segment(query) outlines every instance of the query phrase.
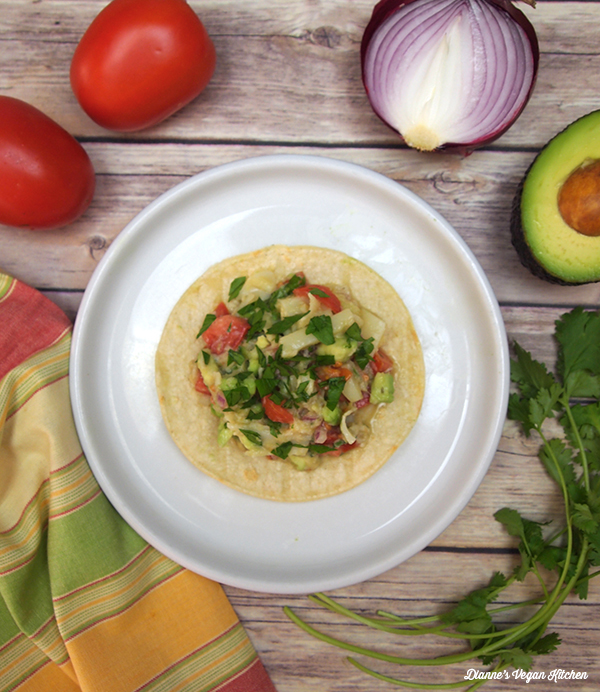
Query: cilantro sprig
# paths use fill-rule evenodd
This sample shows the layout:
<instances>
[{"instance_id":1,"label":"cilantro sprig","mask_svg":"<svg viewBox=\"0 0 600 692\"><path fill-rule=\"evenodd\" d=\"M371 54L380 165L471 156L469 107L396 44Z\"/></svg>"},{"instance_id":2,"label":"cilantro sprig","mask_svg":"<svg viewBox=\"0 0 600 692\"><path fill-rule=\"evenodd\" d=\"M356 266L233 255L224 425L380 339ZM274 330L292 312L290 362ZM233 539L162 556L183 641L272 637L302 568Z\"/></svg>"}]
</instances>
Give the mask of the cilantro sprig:
<instances>
[{"instance_id":1,"label":"cilantro sprig","mask_svg":"<svg viewBox=\"0 0 600 692\"><path fill-rule=\"evenodd\" d=\"M536 435L540 442L539 458L551 478L559 486L565 511L559 527L554 527L554 522L537 522L526 518L517 510L504 506L493 516L518 543L519 564L509 576L496 572L486 586L470 592L453 607L441 615L407 619L380 610L375 617L368 617L345 607L321 592L308 597L315 603L366 626L398 635L419 636L429 634L464 643L461 651L426 659L390 655L379 651L351 644L322 633L304 621L289 606L283 609L293 622L318 639L354 653L403 666L443 665L477 660L491 672L498 672L510 667L530 671L535 657L555 650L561 644L557 633L547 633L547 627L570 593L586 599L589 580L599 574L600 558L600 311L587 311L580 307L564 314L555 324L558 357L554 374L518 344L514 344L511 374L515 389L510 395L508 417L518 422L526 436ZM539 598L503 606L492 605L512 583L523 581L529 574L539 583ZM351 657L350 661L363 672L398 686L425 689L439 689L439 685L383 675ZM528 618L501 628L497 615L526 607L535 611ZM463 679L442 685L445 689L458 688L478 689L490 677L479 679L471 685ZM552 437L548 431L558 429L560 433Z\"/></svg>"}]
</instances>

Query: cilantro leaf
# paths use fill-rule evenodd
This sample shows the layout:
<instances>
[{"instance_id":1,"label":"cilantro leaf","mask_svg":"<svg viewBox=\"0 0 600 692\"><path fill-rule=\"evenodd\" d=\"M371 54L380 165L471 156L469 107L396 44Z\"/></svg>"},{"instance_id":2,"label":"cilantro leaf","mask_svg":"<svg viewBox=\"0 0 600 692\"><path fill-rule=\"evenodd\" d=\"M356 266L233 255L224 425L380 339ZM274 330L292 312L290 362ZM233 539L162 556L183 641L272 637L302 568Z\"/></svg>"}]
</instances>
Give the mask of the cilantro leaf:
<instances>
[{"instance_id":1,"label":"cilantro leaf","mask_svg":"<svg viewBox=\"0 0 600 692\"><path fill-rule=\"evenodd\" d=\"M230 301L237 297L246 281L246 277L244 275L243 277L239 277L233 280L230 285L228 299Z\"/></svg>"},{"instance_id":2,"label":"cilantro leaf","mask_svg":"<svg viewBox=\"0 0 600 692\"><path fill-rule=\"evenodd\" d=\"M355 361L359 367L364 369L368 364L373 359L371 355L374 349L374 340L371 336L370 338L363 341L362 342L357 349L354 356Z\"/></svg>"},{"instance_id":3,"label":"cilantro leaf","mask_svg":"<svg viewBox=\"0 0 600 692\"><path fill-rule=\"evenodd\" d=\"M274 310L276 302L280 299L288 296L292 293L294 289L305 285L306 281L305 277L300 274L295 274L272 293L268 300L268 308L270 311Z\"/></svg>"},{"instance_id":4,"label":"cilantro leaf","mask_svg":"<svg viewBox=\"0 0 600 692\"><path fill-rule=\"evenodd\" d=\"M557 367L564 380L574 371L579 370L587 370L596 375L600 375L600 311L584 311L583 307L579 307L563 315L556 322L556 337L559 344L559 350Z\"/></svg>"},{"instance_id":5,"label":"cilantro leaf","mask_svg":"<svg viewBox=\"0 0 600 692\"><path fill-rule=\"evenodd\" d=\"M308 449L311 454L324 454L324 453L336 451L336 447L323 444L309 444Z\"/></svg>"},{"instance_id":6,"label":"cilantro leaf","mask_svg":"<svg viewBox=\"0 0 600 692\"><path fill-rule=\"evenodd\" d=\"M272 450L272 453L282 459L287 459L291 450L294 445L292 441L288 441L281 444Z\"/></svg>"},{"instance_id":7,"label":"cilantro leaf","mask_svg":"<svg viewBox=\"0 0 600 692\"><path fill-rule=\"evenodd\" d=\"M242 365L246 359L243 353L229 349L228 354L228 358L227 362L228 366L233 364Z\"/></svg>"},{"instance_id":8,"label":"cilantro leaf","mask_svg":"<svg viewBox=\"0 0 600 692\"><path fill-rule=\"evenodd\" d=\"M306 329L306 334L314 334L317 339L322 343L326 345L334 344L335 340L331 318L329 315L317 315L311 319Z\"/></svg>"},{"instance_id":9,"label":"cilantro leaf","mask_svg":"<svg viewBox=\"0 0 600 692\"><path fill-rule=\"evenodd\" d=\"M278 335L282 335L287 331L297 322L309 312L307 312L289 316L280 320L276 321L267 331L268 334Z\"/></svg>"},{"instance_id":10,"label":"cilantro leaf","mask_svg":"<svg viewBox=\"0 0 600 692\"><path fill-rule=\"evenodd\" d=\"M522 395L528 398L537 395L540 389L548 389L555 383L555 379L553 375L547 371L546 366L538 361L533 359L530 353L522 348L517 342L514 342L513 349L517 358L511 360L511 379L515 382L519 384Z\"/></svg>"},{"instance_id":11,"label":"cilantro leaf","mask_svg":"<svg viewBox=\"0 0 600 692\"><path fill-rule=\"evenodd\" d=\"M573 511L573 524L582 530L584 533L593 535L597 532L599 527L598 516L596 512L593 512L588 504L575 503Z\"/></svg>"},{"instance_id":12,"label":"cilantro leaf","mask_svg":"<svg viewBox=\"0 0 600 692\"><path fill-rule=\"evenodd\" d=\"M207 314L204 319L202 324L200 330L197 335L196 338L200 337L216 319L216 314Z\"/></svg>"},{"instance_id":13,"label":"cilantro leaf","mask_svg":"<svg viewBox=\"0 0 600 692\"><path fill-rule=\"evenodd\" d=\"M332 377L326 381L327 385L326 400L326 404L328 409L333 411L338 404L344 388L346 381L345 377Z\"/></svg>"},{"instance_id":14,"label":"cilantro leaf","mask_svg":"<svg viewBox=\"0 0 600 692\"><path fill-rule=\"evenodd\" d=\"M262 444L262 440L261 435L257 432L252 430L246 429L240 429L240 432L244 434L247 439L254 444L261 446Z\"/></svg>"},{"instance_id":15,"label":"cilantro leaf","mask_svg":"<svg viewBox=\"0 0 600 692\"><path fill-rule=\"evenodd\" d=\"M318 297L329 298L330 294L317 287L312 287L308 292Z\"/></svg>"},{"instance_id":16,"label":"cilantro leaf","mask_svg":"<svg viewBox=\"0 0 600 692\"><path fill-rule=\"evenodd\" d=\"M356 341L360 341L362 338L361 331L359 325L355 322L346 330L345 335Z\"/></svg>"},{"instance_id":17,"label":"cilantro leaf","mask_svg":"<svg viewBox=\"0 0 600 692\"><path fill-rule=\"evenodd\" d=\"M557 633L549 633L536 641L529 649L532 652L537 655L541 655L550 653L557 649L561 642L561 640Z\"/></svg>"}]
</instances>

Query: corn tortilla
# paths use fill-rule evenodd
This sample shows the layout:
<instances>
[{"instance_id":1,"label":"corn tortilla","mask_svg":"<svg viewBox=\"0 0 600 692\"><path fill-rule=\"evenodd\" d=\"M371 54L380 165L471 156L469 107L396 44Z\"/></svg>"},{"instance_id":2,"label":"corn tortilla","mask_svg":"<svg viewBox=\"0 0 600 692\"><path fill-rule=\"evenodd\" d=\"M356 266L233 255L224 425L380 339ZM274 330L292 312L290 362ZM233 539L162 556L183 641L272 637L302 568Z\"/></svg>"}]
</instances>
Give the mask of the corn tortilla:
<instances>
[{"instance_id":1,"label":"corn tortilla","mask_svg":"<svg viewBox=\"0 0 600 692\"><path fill-rule=\"evenodd\" d=\"M273 245L257 251L230 258L211 267L189 287L174 307L166 323L156 354L156 387L165 424L173 439L187 459L203 472L236 490L265 499L288 502L314 500L338 494L357 486L380 469L409 434L419 415L424 394L425 373L421 346L410 315L402 299L390 284L366 265L339 251L314 247ZM386 329L381 346L394 362L394 401L380 407L372 421L372 432L367 442L337 457L327 456L319 467L310 471L298 471L289 461L251 455L234 439L221 448L217 441L218 418L210 411L210 398L195 391L196 360L202 347L202 340L196 337L206 314L211 313L221 301L227 301L230 284L236 278L265 270L271 270L279 282L298 272L303 272L311 283L346 287L358 303L385 321Z\"/></svg>"}]
</instances>

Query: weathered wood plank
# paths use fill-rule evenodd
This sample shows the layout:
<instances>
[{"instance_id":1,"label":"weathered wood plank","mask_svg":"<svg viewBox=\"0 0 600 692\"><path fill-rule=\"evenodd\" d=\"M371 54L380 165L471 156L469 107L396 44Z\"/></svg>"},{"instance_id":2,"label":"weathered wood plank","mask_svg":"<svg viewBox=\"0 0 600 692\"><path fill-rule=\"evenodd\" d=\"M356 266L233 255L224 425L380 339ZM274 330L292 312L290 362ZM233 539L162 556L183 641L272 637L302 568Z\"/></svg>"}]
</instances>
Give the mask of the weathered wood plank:
<instances>
[{"instance_id":1,"label":"weathered wood plank","mask_svg":"<svg viewBox=\"0 0 600 692\"><path fill-rule=\"evenodd\" d=\"M391 687L359 672L346 661L347 652L312 638L286 619L281 607L288 604L306 621L327 634L358 645L402 656L429 657L461 649L450 642L439 642L430 637L397 637L372 630L331 613L302 596L291 597L254 594L225 586L231 602L245 624L280 692L298 692L308 689L331 691L348 689L373 692ZM423 551L395 569L365 583L328 593L342 604L371 616L380 608L407 617L417 617L437 614L450 606L472 589L484 586L496 570L509 574L515 564L515 556L483 553L478 554ZM586 602L572 595L555 616L548 631L556 631L563 641L555 653L537 659L534 669L548 674L556 668L588 672L588 681L574 682L556 689L574 689L587 692L596 689L600 666L595 653L600 635L600 587L592 581ZM403 668L361 658L362 662L390 675L426 682L447 682L461 678L473 663L463 663L447 668ZM498 602L499 606L538 596L540 586L528 579L525 584L512 586ZM521 689L526 682L513 680L491 682L485 687L496 692ZM498 620L504 626L522 616L506 614Z\"/></svg>"},{"instance_id":2,"label":"weathered wood plank","mask_svg":"<svg viewBox=\"0 0 600 692\"><path fill-rule=\"evenodd\" d=\"M79 38L104 2L87 2L76 13L69 2L3 4L3 30L0 35L7 48L0 51L0 91L32 102L78 137L212 141L244 141L294 143L365 144L400 147L399 139L376 118L369 106L360 77L359 50L361 36L371 12L372 2L353 3L337 12L336 3L306 3L298 1L286 3L274 13L268 3L197 3L193 6L203 18L215 42L219 58L214 78L203 94L181 112L151 130L126 137L109 133L90 121L78 105L70 89L68 75L71 58ZM600 20L599 3L565 3L545 2L529 12L539 32L542 53L538 83L532 99L518 123L493 146L537 148L574 119L600 106L597 86L600 75L600 53L594 29Z\"/></svg>"},{"instance_id":3,"label":"weathered wood plank","mask_svg":"<svg viewBox=\"0 0 600 692\"><path fill-rule=\"evenodd\" d=\"M419 195L451 223L476 256L489 279L499 301L503 304L519 304L600 305L600 284L577 287L556 286L537 279L521 266L510 240L509 222L511 205L518 181L532 159L532 154L524 152L479 151L464 159L451 155L423 154L408 150L259 146L110 143L102 142L85 144L98 172L96 197L87 213L65 229L42 233L0 227L0 265L4 270L42 289L83 289L107 247L130 220L159 195L190 176L216 165L249 157L270 154L310 154L326 156L360 164L394 179Z\"/></svg>"}]
</instances>

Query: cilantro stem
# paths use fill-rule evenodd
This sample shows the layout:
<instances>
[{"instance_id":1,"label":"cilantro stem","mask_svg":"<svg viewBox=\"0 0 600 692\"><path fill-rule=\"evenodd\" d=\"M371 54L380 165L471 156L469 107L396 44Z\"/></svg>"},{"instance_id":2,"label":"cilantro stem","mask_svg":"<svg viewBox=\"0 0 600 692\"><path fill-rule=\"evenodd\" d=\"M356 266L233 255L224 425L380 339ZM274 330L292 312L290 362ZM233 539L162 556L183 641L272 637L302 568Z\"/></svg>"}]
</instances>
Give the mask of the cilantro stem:
<instances>
[{"instance_id":1,"label":"cilantro stem","mask_svg":"<svg viewBox=\"0 0 600 692\"><path fill-rule=\"evenodd\" d=\"M355 653L391 663L403 665L426 666L439 666L454 663L459 663L473 658L477 658L480 654L481 650L456 653L427 659L400 657L382 653L343 641L319 631L304 621L287 606L284 609L285 614L297 625L302 629L316 638L338 647Z\"/></svg>"},{"instance_id":2,"label":"cilantro stem","mask_svg":"<svg viewBox=\"0 0 600 692\"><path fill-rule=\"evenodd\" d=\"M469 691L479 689L487 680L483 679L472 683L472 680L464 680L448 683L420 683L396 678L382 674L362 664L352 657L348 657L348 661L360 670L376 678L395 685L414 689L437 690L455 689L467 686Z\"/></svg>"},{"instance_id":3,"label":"cilantro stem","mask_svg":"<svg viewBox=\"0 0 600 692\"><path fill-rule=\"evenodd\" d=\"M427 622L439 621L441 617L436 615L419 618L403 618L393 613L380 610L376 614L393 621L399 625L410 626L415 626ZM531 606L536 605L546 599L540 596L540 597L488 609L489 615L494 615L500 613ZM426 633L437 628L421 628ZM599 571L590 576L600 575ZM397 628L394 631L402 631ZM507 582L507 587L510 585Z\"/></svg>"},{"instance_id":4,"label":"cilantro stem","mask_svg":"<svg viewBox=\"0 0 600 692\"><path fill-rule=\"evenodd\" d=\"M390 618L372 618L361 615L345 607L321 593L309 596L309 599L316 603L325 607L332 611L350 618L362 624L365 624L371 628L395 634L410 636L432 634L437 634L454 638L463 639L468 639L470 636L457 633L443 631L449 628L448 624L444 624L433 627L422 627L417 619L400 621ZM430 621L437 621L439 618L433 617ZM391 621L397 623L394 625L386 624ZM400 624L405 628L409 627L412 629L401 629Z\"/></svg>"},{"instance_id":5,"label":"cilantro stem","mask_svg":"<svg viewBox=\"0 0 600 692\"><path fill-rule=\"evenodd\" d=\"M584 483L586 490L590 491L590 484L589 469L586 451L581 438L580 431L574 420L568 396L560 400L564 407L571 429L575 436L577 445L576 445L580 453L580 458L583 471Z\"/></svg>"}]
</instances>

